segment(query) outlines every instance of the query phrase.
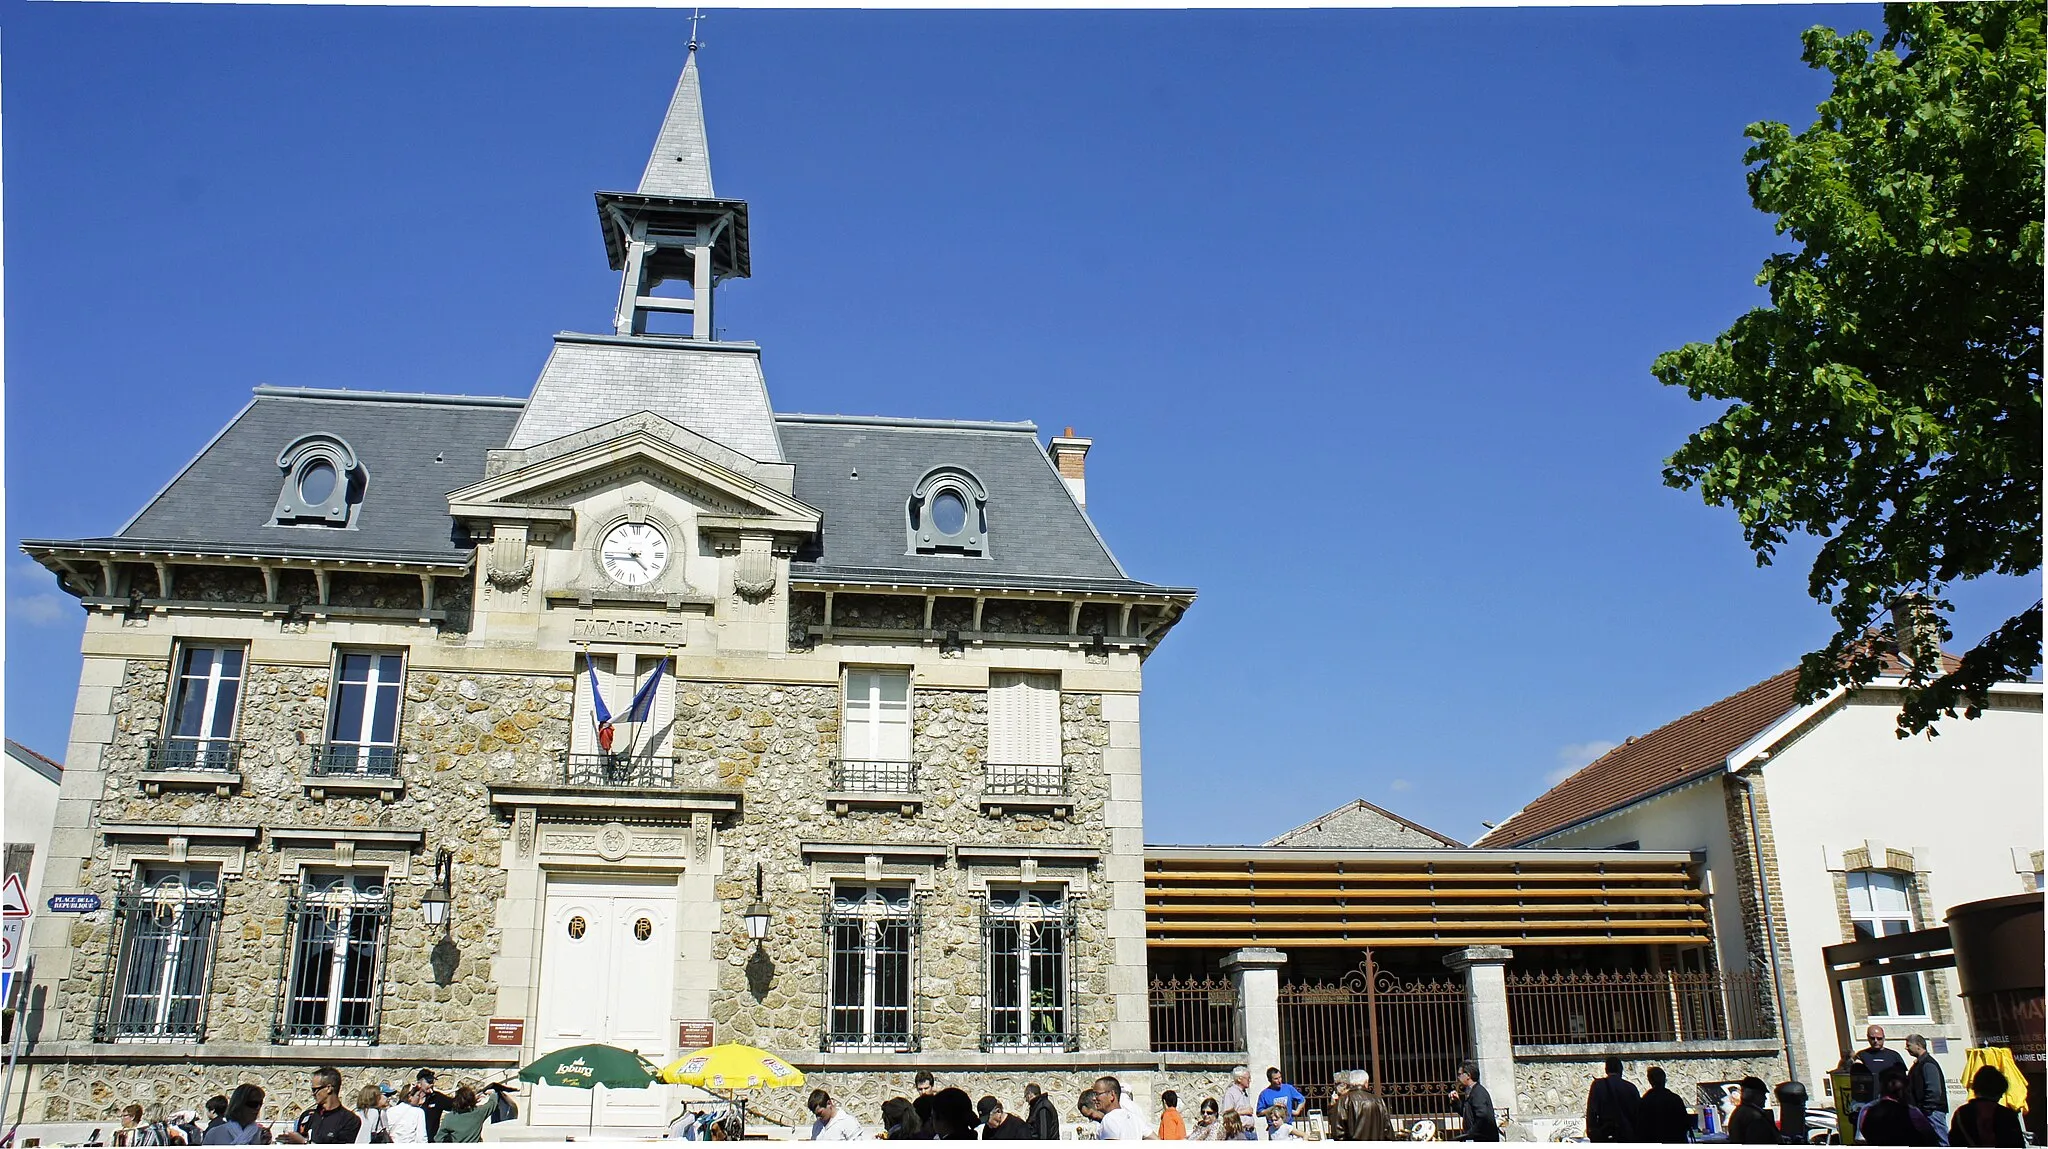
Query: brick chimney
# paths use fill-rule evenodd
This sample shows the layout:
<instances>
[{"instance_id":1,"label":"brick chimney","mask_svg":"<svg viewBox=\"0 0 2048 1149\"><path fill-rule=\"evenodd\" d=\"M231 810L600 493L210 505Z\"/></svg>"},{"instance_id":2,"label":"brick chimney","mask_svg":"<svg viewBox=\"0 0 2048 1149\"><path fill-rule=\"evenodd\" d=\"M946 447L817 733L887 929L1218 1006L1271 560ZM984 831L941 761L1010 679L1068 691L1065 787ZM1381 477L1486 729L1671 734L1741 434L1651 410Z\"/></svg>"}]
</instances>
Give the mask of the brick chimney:
<instances>
[{"instance_id":1,"label":"brick chimney","mask_svg":"<svg viewBox=\"0 0 2048 1149\"><path fill-rule=\"evenodd\" d=\"M1942 626L1933 606L1925 596L1910 592L1896 596L1891 605L1893 632L1898 660L1908 672L1924 666L1931 677L1941 674Z\"/></svg>"},{"instance_id":2,"label":"brick chimney","mask_svg":"<svg viewBox=\"0 0 2048 1149\"><path fill-rule=\"evenodd\" d=\"M1054 437L1050 443L1050 454L1060 476L1071 492L1076 502L1085 509L1087 504L1085 481L1085 459L1092 445L1092 439L1076 437L1070 425L1063 435Z\"/></svg>"}]
</instances>

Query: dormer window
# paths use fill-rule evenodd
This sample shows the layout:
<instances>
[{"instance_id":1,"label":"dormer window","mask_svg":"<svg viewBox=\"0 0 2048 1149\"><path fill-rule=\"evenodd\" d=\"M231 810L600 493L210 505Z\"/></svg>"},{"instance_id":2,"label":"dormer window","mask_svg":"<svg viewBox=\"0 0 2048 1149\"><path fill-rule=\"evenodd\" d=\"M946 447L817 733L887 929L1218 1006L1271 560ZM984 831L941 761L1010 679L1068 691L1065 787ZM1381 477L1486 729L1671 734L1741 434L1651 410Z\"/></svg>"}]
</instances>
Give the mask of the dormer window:
<instances>
[{"instance_id":1,"label":"dormer window","mask_svg":"<svg viewBox=\"0 0 2048 1149\"><path fill-rule=\"evenodd\" d=\"M366 474L349 443L335 436L318 432L300 437L285 448L276 461L283 473L283 484L276 504L274 521L281 524L352 527L366 487Z\"/></svg>"},{"instance_id":2,"label":"dormer window","mask_svg":"<svg viewBox=\"0 0 2048 1149\"><path fill-rule=\"evenodd\" d=\"M947 466L929 471L915 486L907 507L908 553L986 556L988 552L987 494L979 479L965 469Z\"/></svg>"}]
</instances>

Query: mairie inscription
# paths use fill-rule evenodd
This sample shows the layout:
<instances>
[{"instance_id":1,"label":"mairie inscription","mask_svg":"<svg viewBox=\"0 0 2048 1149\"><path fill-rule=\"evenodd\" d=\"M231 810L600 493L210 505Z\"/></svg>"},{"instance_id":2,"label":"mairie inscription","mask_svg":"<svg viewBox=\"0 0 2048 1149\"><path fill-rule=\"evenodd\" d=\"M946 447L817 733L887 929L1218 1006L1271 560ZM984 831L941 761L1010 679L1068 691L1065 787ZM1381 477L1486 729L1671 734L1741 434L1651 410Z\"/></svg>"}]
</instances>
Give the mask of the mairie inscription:
<instances>
[{"instance_id":1,"label":"mairie inscription","mask_svg":"<svg viewBox=\"0 0 2048 1149\"><path fill-rule=\"evenodd\" d=\"M656 643L666 645L682 645L687 637L687 623L683 621L588 618L572 619L572 639L577 641L592 640Z\"/></svg>"}]
</instances>

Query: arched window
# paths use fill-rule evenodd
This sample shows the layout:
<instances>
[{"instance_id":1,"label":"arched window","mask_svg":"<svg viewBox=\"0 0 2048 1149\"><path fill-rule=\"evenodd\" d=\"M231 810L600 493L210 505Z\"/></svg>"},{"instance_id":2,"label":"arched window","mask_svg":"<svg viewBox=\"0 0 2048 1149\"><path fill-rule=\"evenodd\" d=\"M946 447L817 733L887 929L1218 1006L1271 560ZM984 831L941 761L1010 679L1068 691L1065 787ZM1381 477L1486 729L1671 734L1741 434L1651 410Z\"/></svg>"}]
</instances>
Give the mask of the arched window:
<instances>
[{"instance_id":1,"label":"arched window","mask_svg":"<svg viewBox=\"0 0 2048 1149\"><path fill-rule=\"evenodd\" d=\"M279 524L327 526L347 528L353 525L367 485L367 474L349 444L335 435L316 433L298 437L279 454L277 462L284 475L273 519Z\"/></svg>"},{"instance_id":2,"label":"arched window","mask_svg":"<svg viewBox=\"0 0 2048 1149\"><path fill-rule=\"evenodd\" d=\"M977 477L963 468L947 466L929 471L915 486L907 506L907 553L988 556L987 492Z\"/></svg>"}]
</instances>

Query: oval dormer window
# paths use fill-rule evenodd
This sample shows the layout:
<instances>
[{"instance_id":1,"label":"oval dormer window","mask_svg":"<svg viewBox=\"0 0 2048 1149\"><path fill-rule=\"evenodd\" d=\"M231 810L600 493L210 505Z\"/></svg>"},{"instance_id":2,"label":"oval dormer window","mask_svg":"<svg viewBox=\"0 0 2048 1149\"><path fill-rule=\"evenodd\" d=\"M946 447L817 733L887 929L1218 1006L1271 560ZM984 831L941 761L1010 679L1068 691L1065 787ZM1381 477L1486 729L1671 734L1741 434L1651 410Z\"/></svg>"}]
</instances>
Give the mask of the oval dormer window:
<instances>
[{"instance_id":1,"label":"oval dormer window","mask_svg":"<svg viewBox=\"0 0 2048 1149\"><path fill-rule=\"evenodd\" d=\"M324 458L314 460L305 467L301 474L299 484L301 501L309 506L326 504L334 491L336 480L336 472L334 466Z\"/></svg>"},{"instance_id":2,"label":"oval dormer window","mask_svg":"<svg viewBox=\"0 0 2048 1149\"><path fill-rule=\"evenodd\" d=\"M277 461L284 478L274 511L275 524L298 526L353 527L367 487L367 472L349 444L335 435L316 433L298 437L279 454Z\"/></svg>"},{"instance_id":3,"label":"oval dormer window","mask_svg":"<svg viewBox=\"0 0 2048 1149\"><path fill-rule=\"evenodd\" d=\"M967 509L965 501L957 490L949 488L938 492L931 501L933 526L939 534L951 536L960 534L966 523Z\"/></svg>"},{"instance_id":4,"label":"oval dormer window","mask_svg":"<svg viewBox=\"0 0 2048 1149\"><path fill-rule=\"evenodd\" d=\"M932 469L916 484L906 507L908 554L951 554L985 557L989 555L987 502L988 494L977 477L963 468L949 466Z\"/></svg>"}]
</instances>

